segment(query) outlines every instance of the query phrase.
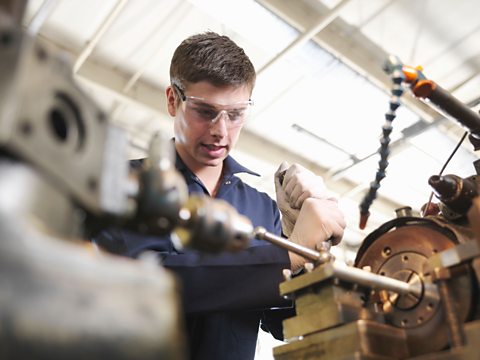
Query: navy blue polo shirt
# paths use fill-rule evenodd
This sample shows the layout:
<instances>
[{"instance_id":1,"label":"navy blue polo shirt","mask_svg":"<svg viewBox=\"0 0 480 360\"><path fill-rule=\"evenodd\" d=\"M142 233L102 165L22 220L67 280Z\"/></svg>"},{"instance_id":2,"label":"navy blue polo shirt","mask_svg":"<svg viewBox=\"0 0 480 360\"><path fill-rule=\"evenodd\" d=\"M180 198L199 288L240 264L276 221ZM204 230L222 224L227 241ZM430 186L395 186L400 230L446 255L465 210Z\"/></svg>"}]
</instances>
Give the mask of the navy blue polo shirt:
<instances>
[{"instance_id":1,"label":"navy blue polo shirt","mask_svg":"<svg viewBox=\"0 0 480 360\"><path fill-rule=\"evenodd\" d=\"M287 302L280 297L278 285L282 280L282 270L290 267L288 251L262 240L252 239L248 248L237 253L223 253L216 255L210 255L187 249L180 251L174 248L168 237L154 237L123 231L116 231L109 234L122 243L125 255L135 257L145 250L153 250L158 252L164 266L175 273L180 283L187 335L191 359L245 360L254 358L258 329L261 318L268 318L267 309L290 306ZM234 174L243 173L258 175L244 167L229 156L224 161L223 181L215 197L226 201L251 220L254 226L261 226L276 234L281 234L280 214L275 202L265 193L259 191L248 185ZM176 167L184 177L190 193L198 193L210 196L199 178L194 175L177 155ZM276 336L281 338L281 333Z\"/></svg>"}]
</instances>

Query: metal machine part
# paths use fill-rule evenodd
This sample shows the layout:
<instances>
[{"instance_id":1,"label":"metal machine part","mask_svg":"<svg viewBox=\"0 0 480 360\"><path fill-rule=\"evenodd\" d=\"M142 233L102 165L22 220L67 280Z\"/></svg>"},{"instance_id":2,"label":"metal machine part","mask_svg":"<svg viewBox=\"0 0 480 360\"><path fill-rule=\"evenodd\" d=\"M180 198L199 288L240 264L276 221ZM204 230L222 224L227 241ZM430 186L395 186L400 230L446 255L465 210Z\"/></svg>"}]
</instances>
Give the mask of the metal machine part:
<instances>
[{"instance_id":1,"label":"metal machine part","mask_svg":"<svg viewBox=\"0 0 480 360\"><path fill-rule=\"evenodd\" d=\"M424 98L429 99L432 103L465 127L474 135L480 134L480 116L471 109L456 98L450 93L433 81L426 78L422 71L421 67L414 68L403 64L399 58L395 56L389 56L384 67L385 72L395 78L397 77L396 71L400 70L403 74L403 78L405 83L409 84L414 95L420 98Z\"/></svg>"},{"instance_id":2,"label":"metal machine part","mask_svg":"<svg viewBox=\"0 0 480 360\"><path fill-rule=\"evenodd\" d=\"M278 246L285 248L290 251L292 251L314 262L315 265L326 263L333 259L331 255L328 251L319 252L305 247L297 244L286 239L266 231L266 229L262 227L258 227L254 229L254 236L257 238L268 241Z\"/></svg>"},{"instance_id":3,"label":"metal machine part","mask_svg":"<svg viewBox=\"0 0 480 360\"><path fill-rule=\"evenodd\" d=\"M480 333L480 305L477 300L479 284L478 261L480 257L480 248L469 227L452 223L441 216L425 218L411 217L404 213L398 218L386 223L367 237L357 255L354 268L332 261L323 261L320 253L292 243L256 228L256 235L313 261L305 265L305 273L295 277L285 271L286 281L280 284L280 294L295 301L297 315L283 322L286 344L274 349L275 360L302 359L410 359L423 360L430 359L431 354L446 359L473 359L472 354L476 353L476 343L471 340Z\"/></svg>"},{"instance_id":4,"label":"metal machine part","mask_svg":"<svg viewBox=\"0 0 480 360\"><path fill-rule=\"evenodd\" d=\"M444 112L460 122L464 126L473 134L478 136L480 133L480 116L456 98L446 90L439 86L438 84L431 80L425 79L417 79L412 82L412 90L416 97L427 98Z\"/></svg>"},{"instance_id":5,"label":"metal machine part","mask_svg":"<svg viewBox=\"0 0 480 360\"><path fill-rule=\"evenodd\" d=\"M275 360L302 359L371 359L396 358L392 355L405 357L408 353L405 343L405 333L386 324L382 312L366 308L365 302L372 289L388 289L401 294L419 296L424 291L418 283L411 284L334 262L325 262L315 268L310 262L305 265L306 273L295 277L287 277L285 282L280 284L280 292L282 296L295 300L296 316L285 320L283 324L284 336L288 343L274 349ZM295 251L301 255L304 251L296 251L296 247L290 247L290 251Z\"/></svg>"},{"instance_id":6,"label":"metal machine part","mask_svg":"<svg viewBox=\"0 0 480 360\"><path fill-rule=\"evenodd\" d=\"M478 203L479 183L476 175L464 179L455 175L441 175L443 168L439 175L434 175L428 180L440 202L434 205L429 201L424 210L425 218L415 218L401 212L397 214L399 218L383 225L365 239L357 255L355 265L386 277L422 284L423 292L418 296L387 292L378 292L366 298L365 307L380 308L387 324L404 332L407 351L406 357L391 353L390 358L401 358L430 359L434 358L451 359L468 359L479 358L475 338L480 332L478 292L480 275L478 246L480 237L478 229ZM415 96L428 99L434 104L469 130L469 139L475 150L480 149L480 116L432 81L426 79L420 68L404 66L398 57L390 56L386 63L385 70L391 76L394 83L392 90L400 92L402 82L409 84ZM377 178L361 205L361 228L368 217L368 208L380 183ZM385 163L388 149L382 147L379 151ZM394 107L385 117L393 119L397 105L395 101ZM385 176L380 165L380 179Z\"/></svg>"},{"instance_id":7,"label":"metal machine part","mask_svg":"<svg viewBox=\"0 0 480 360\"><path fill-rule=\"evenodd\" d=\"M477 244L480 249L480 223L478 220L480 217L480 197L475 197L477 198L472 199L472 205L467 213L467 215L472 231L477 243ZM477 257L472 260L472 267L476 275L477 280L479 284L480 289L480 258Z\"/></svg>"},{"instance_id":8,"label":"metal machine part","mask_svg":"<svg viewBox=\"0 0 480 360\"><path fill-rule=\"evenodd\" d=\"M133 223L145 231L152 233L165 234L169 234L180 220L179 214L181 208L188 198L188 190L185 182L182 176L174 167L174 150L173 145L170 140L164 135L158 133L153 136L148 151L148 156L143 167L138 175L138 194L137 211Z\"/></svg>"},{"instance_id":9,"label":"metal machine part","mask_svg":"<svg viewBox=\"0 0 480 360\"><path fill-rule=\"evenodd\" d=\"M28 37L7 14L0 12L0 196L0 319L0 358L5 359L79 359L94 358L135 359L186 358L176 283L173 277L155 264L124 259L102 253L81 239L87 231L87 217L130 217L135 211L130 202L131 188L127 185L128 167L126 160L127 141L124 132L111 125L101 110L85 95L72 79L70 67L56 52L43 46L38 40Z\"/></svg>"},{"instance_id":10,"label":"metal machine part","mask_svg":"<svg viewBox=\"0 0 480 360\"><path fill-rule=\"evenodd\" d=\"M222 251L229 251L234 252L244 249L248 246L253 233L253 227L251 221L246 217L240 214L226 202L218 199L213 199L208 197L191 195L180 211L180 218L174 231L183 246L193 248L202 251L213 253L218 253Z\"/></svg>"},{"instance_id":11,"label":"metal machine part","mask_svg":"<svg viewBox=\"0 0 480 360\"><path fill-rule=\"evenodd\" d=\"M314 268L309 265L321 266L319 265L325 265L321 270L327 274L331 275L340 280L352 282L358 285L368 286L373 289L377 289L390 290L400 294L419 296L425 292L419 282L404 282L404 280L399 281L395 279L379 276L368 271L364 271L357 268L348 266L340 262L335 262L333 258L330 254L326 254L310 249L268 232L264 228L258 227L255 230L255 237L265 240L294 252L310 260L314 261L314 263L306 263L306 267L307 272L312 272ZM295 291L296 287L289 282L290 290Z\"/></svg>"},{"instance_id":12,"label":"metal machine part","mask_svg":"<svg viewBox=\"0 0 480 360\"><path fill-rule=\"evenodd\" d=\"M123 183L128 171L126 162L127 140L124 132L108 123L106 116L94 102L83 93L73 80L69 64L53 50L27 35L5 14L1 12L0 31L0 68L2 69L0 77L0 147L11 155L28 163L35 164L36 169L58 187L61 192L72 194L79 204L94 214L108 213L123 216L128 210L128 196Z\"/></svg>"},{"instance_id":13,"label":"metal machine part","mask_svg":"<svg viewBox=\"0 0 480 360\"><path fill-rule=\"evenodd\" d=\"M42 232L31 224L30 219L17 216L4 208L0 212L0 286L2 290L0 298L0 358L5 359L157 359L186 359L179 304L179 291L172 275L158 265L156 261L135 261L99 252L91 245L82 241L67 241L49 234L47 229Z\"/></svg>"},{"instance_id":14,"label":"metal machine part","mask_svg":"<svg viewBox=\"0 0 480 360\"><path fill-rule=\"evenodd\" d=\"M138 173L138 180L128 180L127 137L123 131L110 123L104 113L76 84L71 75L70 65L55 52L21 31L9 17L1 12L0 33L0 64L1 68L0 105L0 149L9 157L34 165L36 170L48 182L55 184L56 190L72 203L70 218L84 210L83 218L88 222L76 227L79 232L71 235L81 237L92 232L88 227L95 229L109 224L123 226L154 234L169 234L174 228L203 229L206 234L195 234L197 241L189 242L190 246L202 247L200 239L207 240L212 233L208 227L228 227L228 231L216 233L225 237L215 243L222 248L213 249L214 242L202 249L218 252L227 249L237 249L247 246L249 240L245 238L245 226L237 225L249 223L233 209L228 209L229 216L223 224L216 207L226 209L230 205L200 205L200 200L193 201L198 210L213 212L204 216L190 216L187 221L185 214L192 205L182 208L187 203L188 193L185 182L174 166L173 145L169 139L156 136L151 141L148 164ZM193 225L192 221L203 221L215 217L219 221ZM58 235L68 235L62 231Z\"/></svg>"},{"instance_id":15,"label":"metal machine part","mask_svg":"<svg viewBox=\"0 0 480 360\"><path fill-rule=\"evenodd\" d=\"M463 179L455 175L431 176L429 182L441 203L436 206L426 205L424 218L413 217L409 207L397 210L398 218L384 224L366 237L357 254L354 270L330 261L324 261L320 254L308 249L301 249L285 240L259 232L260 236L312 260L305 267L306 273L295 277L288 270L284 272L285 280L280 286L280 294L295 301L296 316L284 321L284 335L288 343L274 349L275 360L304 359L401 359L419 360L442 359L478 359L478 337L480 333L480 304L478 300L480 284L480 208L478 175ZM368 209L374 200L387 166L389 137L403 90L403 83L410 84L415 95L429 100L468 129L471 133L469 139L476 150L480 149L480 116L474 112L432 81L426 79L420 69L404 66L398 57L390 56L384 69L393 79L392 93L381 140L379 170L360 206L360 228L364 228L369 215Z\"/></svg>"},{"instance_id":16,"label":"metal machine part","mask_svg":"<svg viewBox=\"0 0 480 360\"><path fill-rule=\"evenodd\" d=\"M359 250L354 264L359 267L369 266L372 272L405 281L420 281L425 289L436 287L430 275L424 275L423 268L429 258L440 252L454 248L457 244L470 240L468 233L447 223L424 218L403 218L386 223L383 229L368 236ZM445 314L441 309L440 298L427 298L424 293L420 297L412 296L400 296L396 294L384 294L383 298L375 299L381 302L386 320L391 325L405 330L410 355L417 355L441 350L448 345L448 331L445 320ZM455 277L451 293L456 304L462 322L466 321L473 311L475 290L472 272L467 270Z\"/></svg>"},{"instance_id":17,"label":"metal machine part","mask_svg":"<svg viewBox=\"0 0 480 360\"><path fill-rule=\"evenodd\" d=\"M112 256L99 251L77 235L83 232L85 212L69 199L29 164L0 156L0 285L1 289L0 304L0 358L5 359L74 359L97 358L132 359L184 358L184 342L180 318L177 287L172 276L154 263L146 261L141 262Z\"/></svg>"},{"instance_id":18,"label":"metal machine part","mask_svg":"<svg viewBox=\"0 0 480 360\"><path fill-rule=\"evenodd\" d=\"M378 151L380 156L379 167L377 171L375 179L371 182L369 190L365 195L360 205L360 222L359 227L364 230L369 216L369 209L375 198L380 185L380 181L386 176L385 170L388 165L390 134L392 130L392 122L396 116L396 111L400 104L400 98L403 93L403 83L409 84L414 95L420 98L429 99L431 103L456 120L470 132L469 139L475 150L480 150L480 115L475 112L433 81L426 78L422 71L421 67L414 68L403 64L401 60L396 56L390 55L384 65L384 71L391 76L392 82L392 96L389 103L389 109L385 115L386 121L382 128L383 135L381 141L381 146Z\"/></svg>"},{"instance_id":19,"label":"metal machine part","mask_svg":"<svg viewBox=\"0 0 480 360\"><path fill-rule=\"evenodd\" d=\"M386 324L384 314L376 306L369 308L366 304L372 292L397 294L401 296L418 298L422 296L428 297L432 302L438 298L434 288L425 288L417 278L407 282L404 278L396 279L342 264L319 252L301 246L257 228L256 236L276 244L305 257L314 262L305 264L305 274L293 277L285 271L286 281L280 284L280 292L282 296L295 300L296 316L283 321L284 336L288 343L274 349L274 355L276 360L301 359L349 359L348 355L359 354L374 357L394 358L398 356L405 357L409 354L406 342L406 335L403 329L398 329Z\"/></svg>"},{"instance_id":20,"label":"metal machine part","mask_svg":"<svg viewBox=\"0 0 480 360\"><path fill-rule=\"evenodd\" d=\"M472 199L478 196L479 181L478 176L474 175L464 179L456 175L448 174L449 175L439 176L435 175L430 177L429 182L430 186L432 186L437 197L441 202L441 212L447 219L454 220L465 216L472 204Z\"/></svg>"},{"instance_id":21,"label":"metal machine part","mask_svg":"<svg viewBox=\"0 0 480 360\"><path fill-rule=\"evenodd\" d=\"M171 142L156 136L152 141L148 165L131 179L128 171L126 133L113 125L97 105L81 91L71 76L71 67L56 50L47 48L39 39L31 38L21 30L18 19L4 13L0 5L0 285L0 359L159 359L186 359L177 287L172 275L160 267L155 257L136 261L107 254L85 240L89 234L100 228L114 225L157 234L166 234L180 227L192 236L185 244L206 251L237 250L247 245L252 229L250 222L225 203L217 203L212 200L189 199L184 180L173 167Z\"/></svg>"}]
</instances>

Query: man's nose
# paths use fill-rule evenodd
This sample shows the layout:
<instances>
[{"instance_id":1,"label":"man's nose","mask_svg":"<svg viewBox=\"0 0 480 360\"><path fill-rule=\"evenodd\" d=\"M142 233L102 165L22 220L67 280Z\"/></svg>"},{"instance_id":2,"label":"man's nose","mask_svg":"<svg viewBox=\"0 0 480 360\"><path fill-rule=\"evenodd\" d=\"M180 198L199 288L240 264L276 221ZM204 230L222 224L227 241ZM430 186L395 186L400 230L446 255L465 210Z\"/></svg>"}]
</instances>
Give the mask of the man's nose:
<instances>
[{"instance_id":1,"label":"man's nose","mask_svg":"<svg viewBox=\"0 0 480 360\"><path fill-rule=\"evenodd\" d=\"M228 131L228 124L229 120L227 110L223 110L218 113L218 115L211 121L210 130L212 135L222 136L226 136L226 135Z\"/></svg>"}]
</instances>

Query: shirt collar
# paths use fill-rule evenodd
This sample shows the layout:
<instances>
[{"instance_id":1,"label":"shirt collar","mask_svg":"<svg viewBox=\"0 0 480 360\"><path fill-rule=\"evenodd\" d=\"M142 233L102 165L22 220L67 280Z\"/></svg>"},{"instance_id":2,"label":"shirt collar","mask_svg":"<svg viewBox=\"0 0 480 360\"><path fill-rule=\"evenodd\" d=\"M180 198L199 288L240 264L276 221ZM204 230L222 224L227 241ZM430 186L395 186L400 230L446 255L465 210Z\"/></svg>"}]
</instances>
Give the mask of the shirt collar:
<instances>
[{"instance_id":1,"label":"shirt collar","mask_svg":"<svg viewBox=\"0 0 480 360\"><path fill-rule=\"evenodd\" d=\"M225 170L224 171L226 175L233 175L239 173L247 173L256 176L260 176L259 174L247 168L240 164L234 159L229 154L226 159L224 161Z\"/></svg>"}]
</instances>

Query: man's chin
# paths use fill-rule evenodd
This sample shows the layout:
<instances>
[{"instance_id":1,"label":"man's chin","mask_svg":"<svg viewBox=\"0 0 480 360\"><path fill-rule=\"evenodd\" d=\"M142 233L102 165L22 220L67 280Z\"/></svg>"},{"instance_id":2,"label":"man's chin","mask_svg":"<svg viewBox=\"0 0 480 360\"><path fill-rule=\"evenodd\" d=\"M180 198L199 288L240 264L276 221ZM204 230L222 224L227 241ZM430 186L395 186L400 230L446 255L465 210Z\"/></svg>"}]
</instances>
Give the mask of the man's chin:
<instances>
[{"instance_id":1,"label":"man's chin","mask_svg":"<svg viewBox=\"0 0 480 360\"><path fill-rule=\"evenodd\" d=\"M228 152L225 148L221 153L213 154L203 154L202 159L203 157L203 163L207 166L211 166L213 167L221 165L225 159L228 155Z\"/></svg>"},{"instance_id":2,"label":"man's chin","mask_svg":"<svg viewBox=\"0 0 480 360\"><path fill-rule=\"evenodd\" d=\"M224 157L222 158L210 159L205 161L204 164L205 166L214 167L222 165L224 159L225 159Z\"/></svg>"}]
</instances>

